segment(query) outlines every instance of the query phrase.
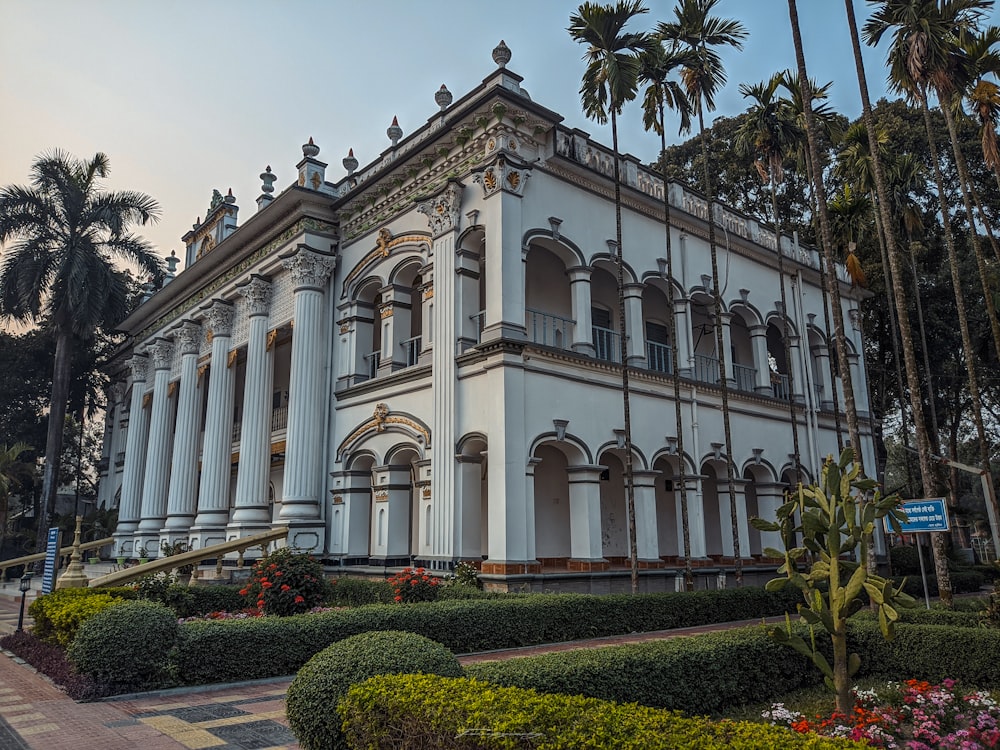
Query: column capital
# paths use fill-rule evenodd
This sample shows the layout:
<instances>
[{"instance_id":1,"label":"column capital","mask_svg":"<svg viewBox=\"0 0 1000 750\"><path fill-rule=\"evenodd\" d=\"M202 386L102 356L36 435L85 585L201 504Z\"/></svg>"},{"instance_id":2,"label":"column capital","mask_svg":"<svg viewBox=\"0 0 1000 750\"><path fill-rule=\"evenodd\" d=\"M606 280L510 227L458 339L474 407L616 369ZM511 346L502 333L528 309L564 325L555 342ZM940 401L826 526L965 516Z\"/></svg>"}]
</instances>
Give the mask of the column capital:
<instances>
[{"instance_id":1,"label":"column capital","mask_svg":"<svg viewBox=\"0 0 1000 750\"><path fill-rule=\"evenodd\" d=\"M175 341L182 355L197 354L199 349L202 334L201 327L197 322L191 321L184 321L174 334Z\"/></svg>"},{"instance_id":2,"label":"column capital","mask_svg":"<svg viewBox=\"0 0 1000 750\"><path fill-rule=\"evenodd\" d=\"M263 316L269 314L272 292L272 285L267 278L254 274L249 281L239 286L239 290L245 299L247 304L248 317Z\"/></svg>"},{"instance_id":3,"label":"column capital","mask_svg":"<svg viewBox=\"0 0 1000 750\"><path fill-rule=\"evenodd\" d=\"M432 236L436 238L459 227L462 191L462 184L455 180L450 180L445 188L435 196L428 200L417 204L417 211L427 217Z\"/></svg>"},{"instance_id":4,"label":"column capital","mask_svg":"<svg viewBox=\"0 0 1000 750\"><path fill-rule=\"evenodd\" d=\"M173 343L164 337L156 340L147 347L147 352L152 356L153 365L155 370L165 370L170 368L173 352Z\"/></svg>"},{"instance_id":5,"label":"column capital","mask_svg":"<svg viewBox=\"0 0 1000 750\"><path fill-rule=\"evenodd\" d=\"M293 282L293 290L296 292L309 289L322 291L336 264L336 258L331 254L317 251L305 245L299 245L292 253L282 258L282 266L291 274Z\"/></svg>"},{"instance_id":6,"label":"column capital","mask_svg":"<svg viewBox=\"0 0 1000 750\"><path fill-rule=\"evenodd\" d=\"M130 358L129 363L133 381L138 381L145 382L147 378L148 364L148 358L142 354L135 354Z\"/></svg>"},{"instance_id":7,"label":"column capital","mask_svg":"<svg viewBox=\"0 0 1000 750\"><path fill-rule=\"evenodd\" d=\"M566 269L566 273L568 276L571 284L582 281L590 281L591 279L593 269L588 266L575 266Z\"/></svg>"},{"instance_id":8,"label":"column capital","mask_svg":"<svg viewBox=\"0 0 1000 750\"><path fill-rule=\"evenodd\" d=\"M203 316L206 321L213 337L218 336L230 336L232 332L233 323L235 315L235 309L231 303L221 300L215 299L203 311Z\"/></svg>"},{"instance_id":9,"label":"column capital","mask_svg":"<svg viewBox=\"0 0 1000 750\"><path fill-rule=\"evenodd\" d=\"M751 336L766 336L767 332L767 325L763 324L756 324L748 327L750 332Z\"/></svg>"}]
</instances>

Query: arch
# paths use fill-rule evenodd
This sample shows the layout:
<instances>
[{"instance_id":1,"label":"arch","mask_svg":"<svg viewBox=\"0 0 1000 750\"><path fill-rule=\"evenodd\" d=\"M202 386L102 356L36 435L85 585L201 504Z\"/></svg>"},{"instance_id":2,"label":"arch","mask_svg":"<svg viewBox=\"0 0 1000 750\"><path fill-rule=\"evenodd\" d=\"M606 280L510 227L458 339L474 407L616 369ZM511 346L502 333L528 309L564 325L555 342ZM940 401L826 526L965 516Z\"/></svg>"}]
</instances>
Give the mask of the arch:
<instances>
[{"instance_id":1,"label":"arch","mask_svg":"<svg viewBox=\"0 0 1000 750\"><path fill-rule=\"evenodd\" d=\"M458 439L456 443L456 454L461 455L475 455L481 452L489 442L485 433L474 431L465 434Z\"/></svg>"},{"instance_id":2,"label":"arch","mask_svg":"<svg viewBox=\"0 0 1000 750\"><path fill-rule=\"evenodd\" d=\"M593 465L593 456L586 443L576 436L567 432L561 439L556 432L546 432L538 435L532 442L529 447L527 459L536 458L537 449L545 445L551 445L559 450L571 461L570 465Z\"/></svg>"},{"instance_id":3,"label":"arch","mask_svg":"<svg viewBox=\"0 0 1000 750\"><path fill-rule=\"evenodd\" d=\"M583 253L575 243L563 236L553 238L551 230L534 229L526 231L522 240L522 260L526 260L532 248L537 247L548 250L561 259L567 268L588 265Z\"/></svg>"},{"instance_id":4,"label":"arch","mask_svg":"<svg viewBox=\"0 0 1000 750\"><path fill-rule=\"evenodd\" d=\"M398 263L392 267L388 275L388 285L394 285L411 286L415 278L420 275L420 271L426 264L425 259L421 256L417 256L410 254L400 258Z\"/></svg>"},{"instance_id":5,"label":"arch","mask_svg":"<svg viewBox=\"0 0 1000 750\"><path fill-rule=\"evenodd\" d=\"M345 459L343 463L348 470L367 470L376 465L381 465L381 460L377 453L372 450L366 448L357 450ZM367 464L361 469L358 468L361 463Z\"/></svg>"},{"instance_id":6,"label":"arch","mask_svg":"<svg viewBox=\"0 0 1000 750\"><path fill-rule=\"evenodd\" d=\"M766 459L761 458L758 462L755 458L748 458L739 468L739 475L744 477L749 473L754 481L760 482L775 483L779 481L779 473L772 464Z\"/></svg>"},{"instance_id":7,"label":"arch","mask_svg":"<svg viewBox=\"0 0 1000 750\"><path fill-rule=\"evenodd\" d=\"M656 464L662 460L672 460L676 462L678 458L676 451L668 447L664 447L657 450L651 457L650 464L655 467ZM694 474L696 465L693 459L689 453L685 452L683 458L684 474Z\"/></svg>"},{"instance_id":8,"label":"arch","mask_svg":"<svg viewBox=\"0 0 1000 750\"><path fill-rule=\"evenodd\" d=\"M788 315L784 315L777 311L771 311L765 316L764 325L774 325L780 333L784 333L783 325L787 324L788 335L793 337L798 336L798 329L794 321Z\"/></svg>"},{"instance_id":9,"label":"arch","mask_svg":"<svg viewBox=\"0 0 1000 750\"><path fill-rule=\"evenodd\" d=\"M609 271L617 278L617 260L611 253L605 252L600 252L591 256L588 265L595 269L605 266L609 267ZM637 283L639 276L628 262L623 262L623 284Z\"/></svg>"},{"instance_id":10,"label":"arch","mask_svg":"<svg viewBox=\"0 0 1000 750\"><path fill-rule=\"evenodd\" d=\"M431 430L424 422L408 412L392 412L385 403L378 403L373 417L355 427L337 448L337 461L341 462L344 456L352 453L354 449L380 433L399 433L415 443L418 454L423 459L431 444Z\"/></svg>"},{"instance_id":11,"label":"arch","mask_svg":"<svg viewBox=\"0 0 1000 750\"><path fill-rule=\"evenodd\" d=\"M341 299L351 296L355 281L365 273L377 266L383 259L399 252L417 252L426 261L430 251L430 233L426 231L415 231L394 237L389 229L384 227L376 233L375 247L364 256L346 275L342 286Z\"/></svg>"},{"instance_id":12,"label":"arch","mask_svg":"<svg viewBox=\"0 0 1000 750\"><path fill-rule=\"evenodd\" d=\"M675 279L671 279L654 271L649 271L642 274L641 283L659 290L665 298L669 298L669 291L668 287L673 287L674 298L675 302L686 298L686 293L682 285Z\"/></svg>"},{"instance_id":13,"label":"arch","mask_svg":"<svg viewBox=\"0 0 1000 750\"><path fill-rule=\"evenodd\" d=\"M764 323L764 317L757 307L748 301L741 299L733 300L728 303L728 308L731 313L738 315L746 322L748 326L758 325Z\"/></svg>"},{"instance_id":14,"label":"arch","mask_svg":"<svg viewBox=\"0 0 1000 750\"><path fill-rule=\"evenodd\" d=\"M619 448L616 441L607 441L595 450L596 462L600 464L605 453L612 451L620 451L624 457L624 448ZM641 470L648 470L649 465L643 452L633 443L632 447L633 457L639 459L639 466L633 467Z\"/></svg>"}]
</instances>

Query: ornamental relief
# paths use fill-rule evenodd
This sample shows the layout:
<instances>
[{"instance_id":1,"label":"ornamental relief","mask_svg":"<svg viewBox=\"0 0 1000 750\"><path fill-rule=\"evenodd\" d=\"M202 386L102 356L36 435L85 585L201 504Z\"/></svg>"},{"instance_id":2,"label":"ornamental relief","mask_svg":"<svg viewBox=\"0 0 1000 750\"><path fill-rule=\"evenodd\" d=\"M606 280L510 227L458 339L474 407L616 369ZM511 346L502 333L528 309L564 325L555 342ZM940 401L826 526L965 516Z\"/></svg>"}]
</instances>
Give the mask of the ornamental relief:
<instances>
[{"instance_id":1,"label":"ornamental relief","mask_svg":"<svg viewBox=\"0 0 1000 750\"><path fill-rule=\"evenodd\" d=\"M352 269L345 277L342 288L341 299L347 298L349 285L355 281L377 263L390 256L393 252L406 246L414 246L425 258L431 249L428 236L422 233L409 233L394 237L388 228L384 227L378 231L375 248L368 252Z\"/></svg>"},{"instance_id":2,"label":"ornamental relief","mask_svg":"<svg viewBox=\"0 0 1000 750\"><path fill-rule=\"evenodd\" d=\"M427 217L432 236L437 237L458 228L460 218L462 187L458 182L449 182L443 191L431 199L417 205L417 211Z\"/></svg>"},{"instance_id":3,"label":"ornamental relief","mask_svg":"<svg viewBox=\"0 0 1000 750\"><path fill-rule=\"evenodd\" d=\"M500 191L519 196L523 195L524 186L530 172L526 165L514 161L507 157L501 155L491 164L473 174L473 182L482 186L484 197L488 197Z\"/></svg>"},{"instance_id":4,"label":"ornamental relief","mask_svg":"<svg viewBox=\"0 0 1000 750\"><path fill-rule=\"evenodd\" d=\"M430 447L431 436L429 427L413 416L402 412L392 412L386 402L380 402L376 406L372 417L354 430L342 441L337 450L337 462L342 461L346 453L354 444L389 430L399 431L409 436L425 448Z\"/></svg>"}]
</instances>

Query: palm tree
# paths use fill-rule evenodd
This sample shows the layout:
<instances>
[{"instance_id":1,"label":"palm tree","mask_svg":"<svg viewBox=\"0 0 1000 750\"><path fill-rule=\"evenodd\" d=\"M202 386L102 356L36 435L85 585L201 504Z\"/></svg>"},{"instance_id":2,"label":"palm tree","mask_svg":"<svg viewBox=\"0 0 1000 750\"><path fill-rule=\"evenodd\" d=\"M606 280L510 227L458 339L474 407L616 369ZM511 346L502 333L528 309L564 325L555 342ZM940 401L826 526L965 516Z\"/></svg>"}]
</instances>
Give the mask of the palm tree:
<instances>
[{"instance_id":1,"label":"palm tree","mask_svg":"<svg viewBox=\"0 0 1000 750\"><path fill-rule=\"evenodd\" d=\"M990 456L983 416L983 408L959 267L958 257L937 149L932 129L928 98L931 89L937 95L950 135L969 225L969 233L983 286L996 350L1000 357L1000 327L993 306L969 195L967 170L959 147L951 107L960 89L956 72L959 45L966 35L974 31L981 15L992 6L992 0L943 0L939 3L919 3L914 0L884 0L863 28L866 43L875 47L887 32L892 32L892 40L888 55L890 82L893 88L918 102L922 111L935 179L967 371L973 419L979 441L983 470L990 476ZM994 497L987 497L988 510L994 523L993 534L1000 533L995 524L1000 513ZM938 568L938 550L935 544L935 561Z\"/></svg>"},{"instance_id":2,"label":"palm tree","mask_svg":"<svg viewBox=\"0 0 1000 750\"><path fill-rule=\"evenodd\" d=\"M585 115L604 125L610 117L614 157L614 180L618 301L625 441L625 466L626 500L629 530L631 581L632 593L638 593L638 558L636 534L628 356L627 349L623 262L620 171L617 120L625 104L636 97L638 88L639 54L650 47L651 41L646 34L625 32L624 27L634 18L647 12L640 0L619 0L613 5L600 5L586 1L570 19L569 33L574 40L587 46L584 59L587 63L580 90Z\"/></svg>"},{"instance_id":3,"label":"palm tree","mask_svg":"<svg viewBox=\"0 0 1000 750\"><path fill-rule=\"evenodd\" d=\"M784 159L794 150L799 135L794 116L777 93L783 74L775 74L769 80L752 85L742 84L739 89L743 97L751 100L751 106L735 137L735 147L741 154L756 158L754 163L762 179L769 183L778 267L780 298L782 310L782 340L789 384L789 397L788 401L793 443L793 459L796 485L801 485L802 477L798 430L798 417L792 393L794 394L787 301L785 287L784 254L781 249L781 219L778 212L777 184L784 180Z\"/></svg>"},{"instance_id":4,"label":"palm tree","mask_svg":"<svg viewBox=\"0 0 1000 750\"><path fill-rule=\"evenodd\" d=\"M675 412L675 433L677 437L677 452L679 463L679 483L677 489L680 499L682 534L686 589L693 590L694 583L691 557L689 516L688 511L682 412L680 392L680 354L677 344L677 325L675 305L674 274L670 222L669 181L664 154L666 149L665 111L668 107L678 113L680 118L679 133L689 132L691 107L683 87L671 77L676 70L688 63L688 57L672 44L668 50L661 41L640 54L639 82L647 85L643 99L644 125L646 130L652 130L660 136L660 164L662 168L666 266L669 314L668 318L669 336L672 348L671 378Z\"/></svg>"},{"instance_id":5,"label":"palm tree","mask_svg":"<svg viewBox=\"0 0 1000 750\"><path fill-rule=\"evenodd\" d=\"M31 447L22 442L18 442L11 446L4 445L0 446L0 552L2 550L7 530L9 509L9 501L11 486L20 482L20 476L23 472L24 465L19 462L20 455Z\"/></svg>"},{"instance_id":6,"label":"palm tree","mask_svg":"<svg viewBox=\"0 0 1000 750\"><path fill-rule=\"evenodd\" d=\"M964 54L974 69L970 86L965 91L966 101L979 123L981 130L981 143L984 161L993 170L1000 188L1000 147L998 147L997 128L1000 123L1000 87L996 82L988 80L985 76L991 72L995 77L1000 69L1000 55L993 48L1000 43L1000 26L990 26L979 35L970 34L962 46Z\"/></svg>"},{"instance_id":7,"label":"palm tree","mask_svg":"<svg viewBox=\"0 0 1000 750\"><path fill-rule=\"evenodd\" d=\"M726 371L726 353L723 345L721 288L719 272L714 215L714 194L709 172L707 141L704 123L704 111L715 109L715 95L726 82L725 70L716 47L732 47L740 51L747 32L738 20L721 18L711 14L718 0L682 0L673 10L675 20L658 24L657 31L662 38L676 44L690 53L690 58L683 68L681 75L688 97L698 117L703 164L703 191L706 197L708 230L711 261L716 348L719 359L719 380L721 395L736 583L742 586L742 562L738 527L734 467Z\"/></svg>"},{"instance_id":8,"label":"palm tree","mask_svg":"<svg viewBox=\"0 0 1000 750\"><path fill-rule=\"evenodd\" d=\"M57 149L36 159L31 167L31 186L10 185L0 189L0 243L7 245L0 264L0 317L23 323L45 322L56 344L41 498L43 515L37 519L37 549L42 549L47 530L46 520L54 513L63 429L70 383L71 351L75 341L90 339L98 329L112 330L127 314L128 273L115 266L118 261L135 264L141 271L157 277L163 274L163 263L144 239L132 233L131 226L158 220L160 208L153 198L135 191L103 192L100 180L109 176L109 158L101 152L85 162Z\"/></svg>"}]
</instances>

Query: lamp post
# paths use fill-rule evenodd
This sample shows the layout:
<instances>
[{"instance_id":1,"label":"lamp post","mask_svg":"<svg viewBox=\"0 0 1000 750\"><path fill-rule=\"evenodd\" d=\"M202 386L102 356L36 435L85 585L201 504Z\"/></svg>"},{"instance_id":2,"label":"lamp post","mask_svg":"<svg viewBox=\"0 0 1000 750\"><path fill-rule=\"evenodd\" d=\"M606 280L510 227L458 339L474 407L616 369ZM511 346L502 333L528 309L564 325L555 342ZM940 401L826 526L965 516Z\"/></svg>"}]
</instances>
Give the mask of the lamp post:
<instances>
[{"instance_id":1,"label":"lamp post","mask_svg":"<svg viewBox=\"0 0 1000 750\"><path fill-rule=\"evenodd\" d=\"M21 601L18 622L16 632L23 632L23 624L26 593L31 589L31 583L32 573L27 572L20 578L19 585L19 590L21 593Z\"/></svg>"}]
</instances>

